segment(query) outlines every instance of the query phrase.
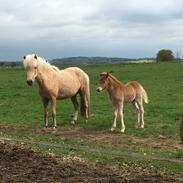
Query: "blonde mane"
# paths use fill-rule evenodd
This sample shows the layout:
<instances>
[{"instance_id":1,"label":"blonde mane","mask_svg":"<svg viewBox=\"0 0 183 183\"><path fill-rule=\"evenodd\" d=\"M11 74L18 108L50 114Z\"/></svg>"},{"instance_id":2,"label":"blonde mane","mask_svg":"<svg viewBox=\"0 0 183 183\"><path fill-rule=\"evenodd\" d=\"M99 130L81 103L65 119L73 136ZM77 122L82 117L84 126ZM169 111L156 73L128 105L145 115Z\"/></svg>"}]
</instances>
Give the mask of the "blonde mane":
<instances>
[{"instance_id":1,"label":"blonde mane","mask_svg":"<svg viewBox=\"0 0 183 183\"><path fill-rule=\"evenodd\" d=\"M60 71L61 70L57 67L53 65L52 65L43 58L37 56L37 60L40 61L38 62L45 65L45 63L48 67L49 66L56 71Z\"/></svg>"},{"instance_id":2,"label":"blonde mane","mask_svg":"<svg viewBox=\"0 0 183 183\"><path fill-rule=\"evenodd\" d=\"M38 65L41 66L45 66L45 65L50 67L56 71L60 71L61 70L57 67L53 65L52 65L43 58L38 56L34 54L29 54L31 55L26 55L24 61L24 65L25 69L28 65L32 65L34 63L33 60L37 61Z\"/></svg>"}]
</instances>

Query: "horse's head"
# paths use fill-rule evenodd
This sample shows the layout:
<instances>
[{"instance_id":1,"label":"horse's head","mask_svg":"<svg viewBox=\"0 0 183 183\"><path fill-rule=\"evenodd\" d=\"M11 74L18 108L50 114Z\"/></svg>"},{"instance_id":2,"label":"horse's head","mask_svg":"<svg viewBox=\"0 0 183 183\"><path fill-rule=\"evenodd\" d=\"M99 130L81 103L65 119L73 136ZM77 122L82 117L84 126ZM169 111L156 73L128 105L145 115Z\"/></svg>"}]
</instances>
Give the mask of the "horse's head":
<instances>
[{"instance_id":1,"label":"horse's head","mask_svg":"<svg viewBox=\"0 0 183 183\"><path fill-rule=\"evenodd\" d=\"M96 91L100 92L104 90L104 88L105 90L108 84L108 80L109 74L108 72L104 72L100 73L99 77L100 75L100 79L98 85L96 89Z\"/></svg>"},{"instance_id":2,"label":"horse's head","mask_svg":"<svg viewBox=\"0 0 183 183\"><path fill-rule=\"evenodd\" d=\"M38 64L38 57L34 54L30 55L28 55L24 56L24 62L23 60L25 71L26 69L27 75L27 84L31 86L33 83L37 75L38 71L37 72Z\"/></svg>"}]
</instances>

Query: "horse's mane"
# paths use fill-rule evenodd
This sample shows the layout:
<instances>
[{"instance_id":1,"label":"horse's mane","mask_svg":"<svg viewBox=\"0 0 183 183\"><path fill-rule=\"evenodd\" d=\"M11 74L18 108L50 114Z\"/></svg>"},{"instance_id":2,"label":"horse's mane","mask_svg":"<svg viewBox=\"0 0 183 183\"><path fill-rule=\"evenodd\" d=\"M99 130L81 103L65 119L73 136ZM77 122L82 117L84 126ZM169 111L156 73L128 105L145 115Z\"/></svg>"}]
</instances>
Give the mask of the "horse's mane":
<instances>
[{"instance_id":1,"label":"horse's mane","mask_svg":"<svg viewBox=\"0 0 183 183\"><path fill-rule=\"evenodd\" d=\"M37 57L37 59L39 62L39 63L50 66L50 67L56 71L60 71L61 70L57 67L53 65L52 65L43 58L39 57Z\"/></svg>"},{"instance_id":2,"label":"horse's mane","mask_svg":"<svg viewBox=\"0 0 183 183\"><path fill-rule=\"evenodd\" d=\"M61 71L60 70L59 68L55 66L50 64L53 69L57 71Z\"/></svg>"},{"instance_id":3,"label":"horse's mane","mask_svg":"<svg viewBox=\"0 0 183 183\"><path fill-rule=\"evenodd\" d=\"M123 83L116 78L116 77L109 73L108 72L108 77L114 81L115 82L121 85Z\"/></svg>"}]
</instances>

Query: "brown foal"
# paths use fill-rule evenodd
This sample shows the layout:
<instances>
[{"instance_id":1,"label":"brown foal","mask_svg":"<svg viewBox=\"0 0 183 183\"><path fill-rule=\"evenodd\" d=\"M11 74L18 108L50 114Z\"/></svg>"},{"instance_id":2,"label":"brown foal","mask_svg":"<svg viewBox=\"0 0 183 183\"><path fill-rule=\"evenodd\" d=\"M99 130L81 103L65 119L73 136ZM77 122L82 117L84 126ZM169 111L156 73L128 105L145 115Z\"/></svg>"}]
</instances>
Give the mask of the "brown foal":
<instances>
[{"instance_id":1,"label":"brown foal","mask_svg":"<svg viewBox=\"0 0 183 183\"><path fill-rule=\"evenodd\" d=\"M123 108L124 102L128 102L133 104L136 109L138 118L136 127L144 128L144 116L143 99L145 103L148 103L148 97L146 92L142 85L136 81L132 81L127 83L128 84L124 84L111 74L107 72L103 72L101 73L100 74L100 80L98 86L96 90L99 92L104 91L102 90L106 89L109 95L109 97L112 103L113 109L113 123L111 128L110 131L114 131L116 127L116 121L118 112L120 117L121 123L121 133L124 133L125 129L125 127L123 117Z\"/></svg>"}]
</instances>

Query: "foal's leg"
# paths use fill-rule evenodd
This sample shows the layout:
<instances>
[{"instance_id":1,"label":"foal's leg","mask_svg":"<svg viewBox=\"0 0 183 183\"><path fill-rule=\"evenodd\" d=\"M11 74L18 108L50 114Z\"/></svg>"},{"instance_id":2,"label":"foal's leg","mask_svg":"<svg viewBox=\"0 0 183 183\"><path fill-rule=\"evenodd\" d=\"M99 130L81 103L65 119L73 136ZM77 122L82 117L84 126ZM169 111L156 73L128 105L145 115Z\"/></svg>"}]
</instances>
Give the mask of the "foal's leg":
<instances>
[{"instance_id":1,"label":"foal's leg","mask_svg":"<svg viewBox=\"0 0 183 183\"><path fill-rule=\"evenodd\" d=\"M54 130L56 127L56 97L52 97L52 113L53 125Z\"/></svg>"},{"instance_id":2,"label":"foal's leg","mask_svg":"<svg viewBox=\"0 0 183 183\"><path fill-rule=\"evenodd\" d=\"M125 127L123 117L123 102L120 106L119 104L118 110L120 118L121 126L121 131L119 132L124 133L125 129Z\"/></svg>"},{"instance_id":3,"label":"foal's leg","mask_svg":"<svg viewBox=\"0 0 183 183\"><path fill-rule=\"evenodd\" d=\"M110 130L112 132L115 130L116 126L117 113L118 111L117 107L113 107L113 124Z\"/></svg>"},{"instance_id":4,"label":"foal's leg","mask_svg":"<svg viewBox=\"0 0 183 183\"><path fill-rule=\"evenodd\" d=\"M138 102L137 102L140 112L140 128L144 128L144 112L143 103L142 99Z\"/></svg>"},{"instance_id":5,"label":"foal's leg","mask_svg":"<svg viewBox=\"0 0 183 183\"><path fill-rule=\"evenodd\" d=\"M44 109L44 119L45 127L48 127L48 106L49 100L46 98L42 98Z\"/></svg>"},{"instance_id":6,"label":"foal's leg","mask_svg":"<svg viewBox=\"0 0 183 183\"><path fill-rule=\"evenodd\" d=\"M78 109L79 105L77 100L77 96L76 95L72 97L71 100L74 106L74 114L73 112L72 117L71 124L75 125L76 122L78 117Z\"/></svg>"},{"instance_id":7,"label":"foal's leg","mask_svg":"<svg viewBox=\"0 0 183 183\"><path fill-rule=\"evenodd\" d=\"M140 110L136 101L135 101L131 104L133 104L136 110L137 116L137 120L136 127L137 129L140 125Z\"/></svg>"}]
</instances>

